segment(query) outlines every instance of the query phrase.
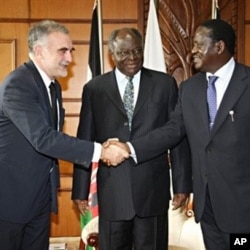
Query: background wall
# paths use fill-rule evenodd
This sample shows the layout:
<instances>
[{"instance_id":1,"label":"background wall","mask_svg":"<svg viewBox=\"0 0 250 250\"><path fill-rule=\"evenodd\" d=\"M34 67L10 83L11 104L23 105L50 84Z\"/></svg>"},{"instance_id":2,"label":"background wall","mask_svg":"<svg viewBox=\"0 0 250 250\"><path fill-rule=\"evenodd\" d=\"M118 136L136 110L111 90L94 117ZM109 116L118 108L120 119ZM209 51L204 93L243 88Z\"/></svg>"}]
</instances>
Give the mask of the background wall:
<instances>
[{"instance_id":1,"label":"background wall","mask_svg":"<svg viewBox=\"0 0 250 250\"><path fill-rule=\"evenodd\" d=\"M81 99L82 88L86 80L91 18L94 0L45 0L14 0L8 1L0 0L0 81L13 69L28 60L27 33L30 25L43 19L53 19L64 24L69 28L76 51L74 53L74 62L70 68L69 77L60 80L63 90L63 99L66 115L64 131L71 135L76 135ZM174 75L179 83L192 74L192 68L188 60L189 51L192 45L192 37L195 29L200 22L210 17L211 13L211 0L180 0L176 1L164 0L158 0L159 15L166 65L170 74ZM149 0L102 0L103 30L104 62L104 72L110 71L111 67L107 54L107 41L109 33L116 28L126 26L138 28L145 35L145 30ZM61 177L61 186L59 194L59 215L52 215L51 236L80 236L79 216L71 201L72 169L72 163L60 161ZM241 62L250 65L250 49L248 45L250 41L250 0L219 0L222 14L222 18L233 24L237 32L238 41L236 59Z\"/></svg>"}]
</instances>

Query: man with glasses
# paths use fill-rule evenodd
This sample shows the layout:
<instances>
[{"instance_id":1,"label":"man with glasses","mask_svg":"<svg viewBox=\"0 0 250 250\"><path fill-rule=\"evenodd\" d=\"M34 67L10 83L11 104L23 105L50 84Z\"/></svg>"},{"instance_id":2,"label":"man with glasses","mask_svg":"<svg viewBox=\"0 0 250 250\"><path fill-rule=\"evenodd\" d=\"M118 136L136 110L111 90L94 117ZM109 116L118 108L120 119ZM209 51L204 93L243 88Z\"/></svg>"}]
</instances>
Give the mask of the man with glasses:
<instances>
[{"instance_id":1,"label":"man with glasses","mask_svg":"<svg viewBox=\"0 0 250 250\"><path fill-rule=\"evenodd\" d=\"M103 143L109 138L117 138L122 141L127 141L144 135L168 121L171 112L175 106L177 98L177 87L175 79L167 74L143 68L143 40L141 34L135 28L123 28L112 31L108 43L110 54L115 66L114 70L93 79L84 86L82 100L83 100L78 131L78 137L82 139L91 140ZM100 163L97 178L97 187L99 207L99 249L124 249L131 250L133 246L138 250L148 249L153 250L166 250L168 243L168 213L170 194L170 176L167 149L162 154L142 164L135 165L132 161L128 160L114 168L108 168L104 163ZM174 196L173 203L173 210L184 205L191 190L191 177L189 149L185 140L171 151L171 158ZM86 208L81 205L87 200L89 187L84 180L90 181L90 171L86 171L75 165L74 174L73 193L72 197L75 201L81 213L84 214Z\"/></svg>"}]
</instances>

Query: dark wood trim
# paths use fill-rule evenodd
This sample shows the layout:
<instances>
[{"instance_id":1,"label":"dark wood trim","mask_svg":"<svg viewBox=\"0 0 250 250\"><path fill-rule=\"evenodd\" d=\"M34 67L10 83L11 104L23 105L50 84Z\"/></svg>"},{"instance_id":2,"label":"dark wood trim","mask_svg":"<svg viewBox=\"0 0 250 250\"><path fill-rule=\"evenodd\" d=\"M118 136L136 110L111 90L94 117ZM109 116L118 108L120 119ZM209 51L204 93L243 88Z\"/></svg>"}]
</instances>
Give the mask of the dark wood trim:
<instances>
[{"instance_id":1,"label":"dark wood trim","mask_svg":"<svg viewBox=\"0 0 250 250\"><path fill-rule=\"evenodd\" d=\"M245 6L245 1L240 0L236 0L238 1L237 6L238 4L237 13L237 28L238 26L237 33L237 55L237 61L242 63L245 64Z\"/></svg>"}]
</instances>

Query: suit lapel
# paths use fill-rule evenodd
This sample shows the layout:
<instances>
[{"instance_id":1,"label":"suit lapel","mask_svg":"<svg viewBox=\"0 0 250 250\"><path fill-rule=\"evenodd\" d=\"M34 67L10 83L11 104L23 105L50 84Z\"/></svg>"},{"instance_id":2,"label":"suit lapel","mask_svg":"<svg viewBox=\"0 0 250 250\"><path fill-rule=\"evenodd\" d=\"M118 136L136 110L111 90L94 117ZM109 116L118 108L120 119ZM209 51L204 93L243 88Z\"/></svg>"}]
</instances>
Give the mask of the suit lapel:
<instances>
[{"instance_id":1,"label":"suit lapel","mask_svg":"<svg viewBox=\"0 0 250 250\"><path fill-rule=\"evenodd\" d=\"M147 99L147 97L150 93L150 91L154 83L153 82L154 80L151 73L147 70L143 68L142 69L141 74L140 85L143 84L143 87L140 86L137 100L136 105L134 111L134 117L138 112L143 104ZM114 71L111 72L111 73L107 75L107 82L105 86L105 89L106 93L114 104L115 105L119 108L122 113L126 116L126 111L125 111L122 99L120 95Z\"/></svg>"},{"instance_id":2,"label":"suit lapel","mask_svg":"<svg viewBox=\"0 0 250 250\"><path fill-rule=\"evenodd\" d=\"M48 120L49 120L51 125L53 124L51 110L50 102L48 94L48 92L40 74L39 73L37 69L32 61L30 61L27 63L24 64L32 71L32 74L31 74L34 79L34 84L36 84L38 89L39 89L41 94L43 97L41 101L44 101L44 103L43 107L45 108L48 115Z\"/></svg>"},{"instance_id":3,"label":"suit lapel","mask_svg":"<svg viewBox=\"0 0 250 250\"><path fill-rule=\"evenodd\" d=\"M115 71L113 71L108 74L107 75L107 79L105 85L105 90L107 95L117 108L126 116L126 113L121 96L119 91L118 86L115 75Z\"/></svg>"},{"instance_id":4,"label":"suit lapel","mask_svg":"<svg viewBox=\"0 0 250 250\"><path fill-rule=\"evenodd\" d=\"M134 111L134 118L142 106L145 101L147 100L147 96L150 94L150 90L151 90L154 83L154 80L152 76L151 72L150 72L144 68L142 68L141 73L140 83L138 96L136 104ZM142 85L143 83L143 87Z\"/></svg>"},{"instance_id":5,"label":"suit lapel","mask_svg":"<svg viewBox=\"0 0 250 250\"><path fill-rule=\"evenodd\" d=\"M220 127L225 119L228 117L230 109L231 110L233 110L233 107L247 87L247 84L242 80L247 76L246 73L243 67L242 67L238 64L237 63L233 74L220 106L216 116L214 125L211 131L211 137L213 136Z\"/></svg>"},{"instance_id":6,"label":"suit lapel","mask_svg":"<svg viewBox=\"0 0 250 250\"><path fill-rule=\"evenodd\" d=\"M200 77L197 79L198 83L198 84L195 85L196 91L195 89L194 93L197 93L196 99L197 97L198 110L199 114L197 114L197 117L201 117L201 121L199 121L203 124L202 128L203 127L205 131L204 131L208 136L210 133L209 128L208 123L209 125L209 118L208 120L209 114L208 115L207 96L206 97L207 90L207 82L206 77L204 73L201 73Z\"/></svg>"}]
</instances>

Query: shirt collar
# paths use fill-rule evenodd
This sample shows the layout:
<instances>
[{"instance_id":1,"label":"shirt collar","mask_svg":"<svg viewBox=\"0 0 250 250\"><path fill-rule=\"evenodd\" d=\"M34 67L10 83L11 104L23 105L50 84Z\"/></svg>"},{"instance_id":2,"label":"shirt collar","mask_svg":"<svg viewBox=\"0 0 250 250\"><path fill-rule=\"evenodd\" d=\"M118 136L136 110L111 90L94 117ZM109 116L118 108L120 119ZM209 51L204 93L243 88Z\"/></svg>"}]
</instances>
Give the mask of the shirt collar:
<instances>
[{"instance_id":1,"label":"shirt collar","mask_svg":"<svg viewBox=\"0 0 250 250\"><path fill-rule=\"evenodd\" d=\"M118 84L120 82L127 82L127 76L121 72L118 68L115 68L115 73L117 80ZM136 81L134 82L139 82L140 77L141 73L141 70L137 72L133 77L133 82Z\"/></svg>"},{"instance_id":2,"label":"shirt collar","mask_svg":"<svg viewBox=\"0 0 250 250\"><path fill-rule=\"evenodd\" d=\"M46 73L40 68L39 67L34 61L33 62L35 65L39 73L40 74L43 81L46 87L49 88L50 85L52 81L54 82L55 80L54 79L52 80L48 77Z\"/></svg>"},{"instance_id":3,"label":"shirt collar","mask_svg":"<svg viewBox=\"0 0 250 250\"><path fill-rule=\"evenodd\" d=\"M206 73L206 77L208 81L208 77L214 75L226 81L227 80L229 81L233 73L233 71L235 67L235 61L233 57L230 60L220 68L213 74L212 74L208 72Z\"/></svg>"}]
</instances>

